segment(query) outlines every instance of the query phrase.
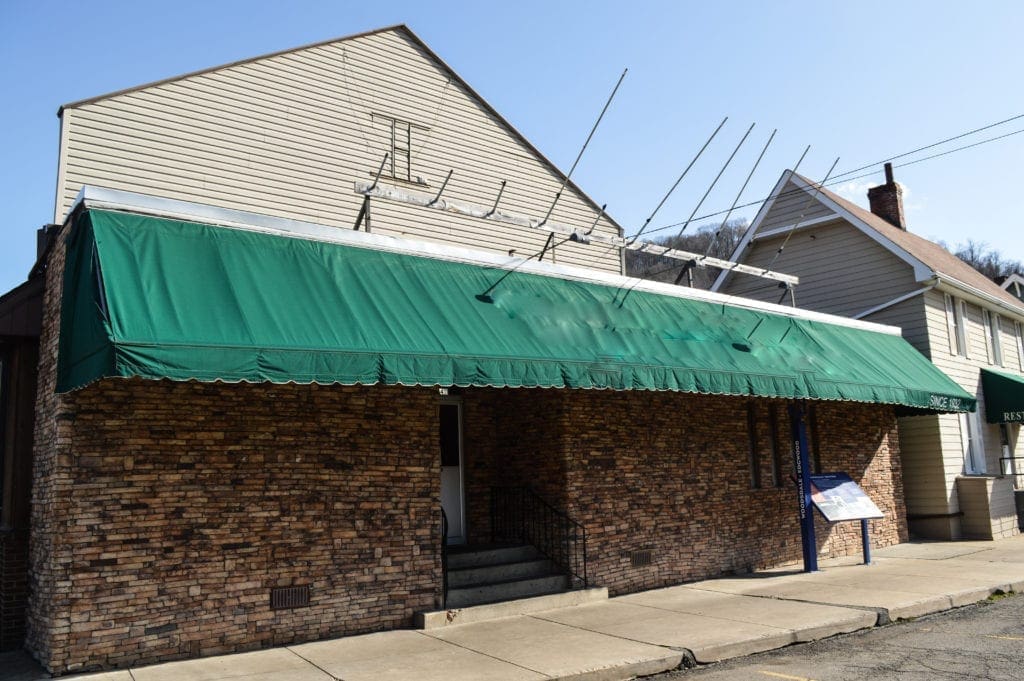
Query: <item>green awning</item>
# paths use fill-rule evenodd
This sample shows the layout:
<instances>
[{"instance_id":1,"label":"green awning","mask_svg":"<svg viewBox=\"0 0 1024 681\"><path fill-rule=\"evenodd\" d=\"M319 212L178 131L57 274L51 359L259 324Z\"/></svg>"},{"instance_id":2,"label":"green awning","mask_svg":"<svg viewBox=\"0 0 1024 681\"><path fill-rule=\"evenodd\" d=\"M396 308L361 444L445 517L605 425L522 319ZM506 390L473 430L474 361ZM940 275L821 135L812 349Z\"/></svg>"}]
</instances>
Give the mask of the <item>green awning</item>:
<instances>
[{"instance_id":1,"label":"green awning","mask_svg":"<svg viewBox=\"0 0 1024 681\"><path fill-rule=\"evenodd\" d=\"M349 245L117 212L90 210L79 217L69 240L60 352L59 390L65 391L111 376L177 380L465 386L633 389L883 403L932 412L973 410L975 401L899 336L713 302L618 286Z\"/></svg>"},{"instance_id":2,"label":"green awning","mask_svg":"<svg viewBox=\"0 0 1024 681\"><path fill-rule=\"evenodd\" d=\"M981 374L985 406L986 420L990 423L1001 423L1024 422L1024 377L986 369L982 369Z\"/></svg>"}]
</instances>

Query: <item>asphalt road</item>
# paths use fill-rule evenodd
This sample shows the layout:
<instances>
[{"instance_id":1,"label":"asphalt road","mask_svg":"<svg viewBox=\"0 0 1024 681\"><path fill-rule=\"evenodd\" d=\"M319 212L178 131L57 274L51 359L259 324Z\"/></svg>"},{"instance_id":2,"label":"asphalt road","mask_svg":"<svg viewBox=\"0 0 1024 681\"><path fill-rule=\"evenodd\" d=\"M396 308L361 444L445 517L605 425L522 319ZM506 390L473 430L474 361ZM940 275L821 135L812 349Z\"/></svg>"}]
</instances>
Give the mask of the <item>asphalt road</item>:
<instances>
[{"instance_id":1,"label":"asphalt road","mask_svg":"<svg viewBox=\"0 0 1024 681\"><path fill-rule=\"evenodd\" d=\"M848 635L689 670L665 674L651 678L666 681L849 681L857 679L915 681L954 679L991 680L1024 680L1024 595L1011 595L948 612Z\"/></svg>"}]
</instances>

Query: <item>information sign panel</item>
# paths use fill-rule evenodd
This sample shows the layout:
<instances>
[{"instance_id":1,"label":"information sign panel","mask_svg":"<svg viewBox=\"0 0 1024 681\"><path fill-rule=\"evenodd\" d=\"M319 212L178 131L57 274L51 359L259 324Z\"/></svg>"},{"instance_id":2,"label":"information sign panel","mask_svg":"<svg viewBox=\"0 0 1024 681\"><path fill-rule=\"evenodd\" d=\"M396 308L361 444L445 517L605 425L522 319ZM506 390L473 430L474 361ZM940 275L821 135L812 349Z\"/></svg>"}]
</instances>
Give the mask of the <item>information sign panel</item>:
<instances>
[{"instance_id":1,"label":"information sign panel","mask_svg":"<svg viewBox=\"0 0 1024 681\"><path fill-rule=\"evenodd\" d=\"M810 476L812 503L829 522L833 522L884 517L880 510L859 485L845 473L825 473Z\"/></svg>"}]
</instances>

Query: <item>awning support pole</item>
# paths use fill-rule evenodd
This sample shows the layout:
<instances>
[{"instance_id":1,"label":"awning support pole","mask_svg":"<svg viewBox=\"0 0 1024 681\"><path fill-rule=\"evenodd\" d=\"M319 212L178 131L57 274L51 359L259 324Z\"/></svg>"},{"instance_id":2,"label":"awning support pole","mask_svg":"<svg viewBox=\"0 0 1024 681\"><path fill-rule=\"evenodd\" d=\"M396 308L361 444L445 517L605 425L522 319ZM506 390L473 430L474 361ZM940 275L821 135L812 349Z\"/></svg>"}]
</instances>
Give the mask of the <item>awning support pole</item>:
<instances>
[{"instance_id":1,"label":"awning support pole","mask_svg":"<svg viewBox=\"0 0 1024 681\"><path fill-rule=\"evenodd\" d=\"M550 233L546 242L543 248L538 256L538 261L542 261L546 253L552 246L554 238L554 232Z\"/></svg>"},{"instance_id":2,"label":"awning support pole","mask_svg":"<svg viewBox=\"0 0 1024 681\"><path fill-rule=\"evenodd\" d=\"M805 572L818 572L816 539L811 495L810 466L808 452L808 442L804 404L789 404L789 412L798 495L804 567Z\"/></svg>"},{"instance_id":3,"label":"awning support pole","mask_svg":"<svg viewBox=\"0 0 1024 681\"><path fill-rule=\"evenodd\" d=\"M353 228L354 231L358 231L362 225L365 218L366 224L366 231L369 232L369 222L370 198L367 194L363 199L363 200L360 210L357 216L355 224Z\"/></svg>"}]
</instances>

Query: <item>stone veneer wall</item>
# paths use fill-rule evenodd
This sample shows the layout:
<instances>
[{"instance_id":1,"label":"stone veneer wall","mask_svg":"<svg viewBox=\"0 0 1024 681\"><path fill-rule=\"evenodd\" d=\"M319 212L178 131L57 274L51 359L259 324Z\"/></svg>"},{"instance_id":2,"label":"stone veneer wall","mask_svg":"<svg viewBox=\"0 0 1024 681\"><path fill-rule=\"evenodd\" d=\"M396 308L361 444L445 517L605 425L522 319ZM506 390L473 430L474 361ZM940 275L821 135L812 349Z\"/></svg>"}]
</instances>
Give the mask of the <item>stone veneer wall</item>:
<instances>
[{"instance_id":1,"label":"stone veneer wall","mask_svg":"<svg viewBox=\"0 0 1024 681\"><path fill-rule=\"evenodd\" d=\"M414 611L435 608L441 591L437 390L411 388L179 383L108 378L63 396L54 393L63 249L61 238L47 273L37 412L30 557L32 589L28 612L27 648L52 672L61 673L249 649L410 625ZM311 606L290 610L270 610L271 587L309 585Z\"/></svg>"},{"instance_id":2,"label":"stone veneer wall","mask_svg":"<svg viewBox=\"0 0 1024 681\"><path fill-rule=\"evenodd\" d=\"M784 402L776 402L783 486L772 488L768 400L756 400L758 439L764 489L751 489L746 399L671 393L525 390L521 391L470 390L465 392L467 483L470 537L486 538L489 527L487 511L490 485L532 485L544 494L543 480L557 470L566 488L551 499L587 527L590 581L618 594L801 560L801 547L795 488L790 480L793 462L788 446L788 418ZM817 429L823 471L848 471L878 504L887 518L871 522L874 547L906 541L907 535L895 419L892 408L848 403L818 403ZM856 555L861 549L859 523L828 524L816 516L820 556ZM651 550L652 564L633 568L631 553Z\"/></svg>"},{"instance_id":3,"label":"stone veneer wall","mask_svg":"<svg viewBox=\"0 0 1024 681\"><path fill-rule=\"evenodd\" d=\"M63 396L54 394L62 247L57 247L47 272L36 430L27 647L53 672L66 672L226 652L407 625L413 612L434 607L440 595L438 394L432 388L239 385L108 379ZM463 391L469 528L471 541L487 541L489 485L529 483L586 525L590 534L591 580L618 594L799 559L800 543L793 486L750 490L746 399L645 392L474 389ZM874 524L874 545L892 544L906 537L893 409L857 404L820 404L818 435L825 470L845 470L861 481L888 517ZM859 551L859 529L851 524L819 530L823 556ZM307 583L311 589L310 608L270 611L269 589ZM757 400L759 441L765 485L771 482L766 400ZM652 564L632 568L630 554L650 549ZM785 408L780 402L780 447L786 447ZM787 479L792 457L781 456Z\"/></svg>"}]
</instances>

